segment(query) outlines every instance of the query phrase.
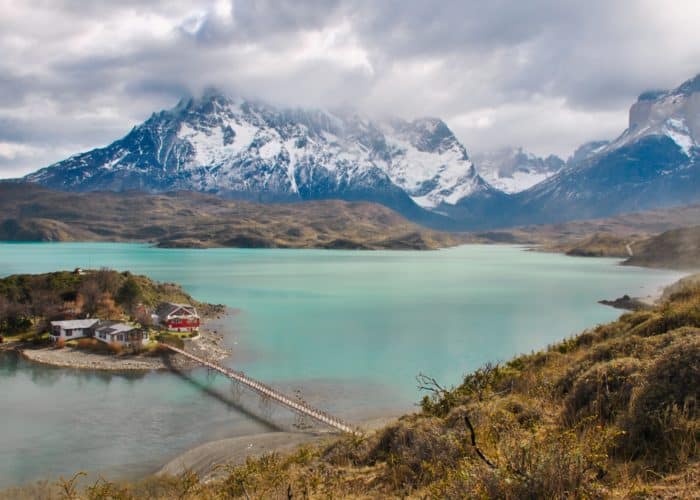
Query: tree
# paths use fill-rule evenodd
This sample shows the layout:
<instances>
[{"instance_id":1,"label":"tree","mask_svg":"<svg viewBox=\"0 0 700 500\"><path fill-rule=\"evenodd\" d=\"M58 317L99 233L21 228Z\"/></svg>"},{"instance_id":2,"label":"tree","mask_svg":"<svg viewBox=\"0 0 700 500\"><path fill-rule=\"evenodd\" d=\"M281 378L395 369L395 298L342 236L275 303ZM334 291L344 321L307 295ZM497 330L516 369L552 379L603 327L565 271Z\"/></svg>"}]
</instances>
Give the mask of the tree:
<instances>
[{"instance_id":1,"label":"tree","mask_svg":"<svg viewBox=\"0 0 700 500\"><path fill-rule=\"evenodd\" d=\"M119 287L120 281L119 276L117 272L103 267L94 273L94 278L102 292L107 293L112 297L116 296L119 290L120 286Z\"/></svg>"},{"instance_id":2,"label":"tree","mask_svg":"<svg viewBox=\"0 0 700 500\"><path fill-rule=\"evenodd\" d=\"M142 297L142 288L133 276L129 276L120 288L117 297L117 301L122 305L130 312L134 311L135 307Z\"/></svg>"},{"instance_id":3,"label":"tree","mask_svg":"<svg viewBox=\"0 0 700 500\"><path fill-rule=\"evenodd\" d=\"M150 311L142 305L136 307L134 316L136 320L142 327L147 328L153 326L153 322Z\"/></svg>"},{"instance_id":4,"label":"tree","mask_svg":"<svg viewBox=\"0 0 700 500\"><path fill-rule=\"evenodd\" d=\"M82 305L82 309L83 313L89 316L94 316L97 312L103 294L96 280L89 277L85 279L80 287L78 294L79 298L77 302Z\"/></svg>"}]
</instances>

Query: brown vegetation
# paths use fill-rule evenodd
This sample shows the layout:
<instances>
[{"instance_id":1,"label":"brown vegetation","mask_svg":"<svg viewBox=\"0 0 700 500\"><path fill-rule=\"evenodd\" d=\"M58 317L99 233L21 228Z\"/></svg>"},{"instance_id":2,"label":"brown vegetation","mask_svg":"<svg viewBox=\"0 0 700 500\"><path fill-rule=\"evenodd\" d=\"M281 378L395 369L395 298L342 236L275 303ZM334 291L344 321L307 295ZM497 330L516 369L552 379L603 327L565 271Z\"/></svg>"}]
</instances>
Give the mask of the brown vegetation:
<instances>
[{"instance_id":1,"label":"brown vegetation","mask_svg":"<svg viewBox=\"0 0 700 500\"><path fill-rule=\"evenodd\" d=\"M403 417L398 422L367 436L347 436L320 447L304 448L289 457L272 454L226 470L223 479L204 483L195 475L152 478L135 484L114 484L102 481L76 495L87 498L363 498L387 497L438 498L647 498L696 495L700 468L698 464L700 365L700 287L690 287L671 295L667 302L654 310L625 313L617 321L600 326L535 353L520 356L503 365L488 365L466 376L461 386L447 390L431 377L419 376L419 385L427 390L420 413Z\"/></svg>"},{"instance_id":2,"label":"brown vegetation","mask_svg":"<svg viewBox=\"0 0 700 500\"><path fill-rule=\"evenodd\" d=\"M454 245L466 241L464 236L429 230L410 222L392 210L377 204L362 202L346 202L334 200L285 204L261 204L223 199L217 196L188 192L151 195L139 192L115 193L71 193L52 191L33 185L0 183L0 240L25 241L129 241L154 242L163 247L206 248L211 247L291 248L428 249Z\"/></svg>"},{"instance_id":3,"label":"brown vegetation","mask_svg":"<svg viewBox=\"0 0 700 500\"><path fill-rule=\"evenodd\" d=\"M671 230L644 241L635 246L634 256L627 260L625 264L653 267L662 267L682 269L700 269L700 226L699 226Z\"/></svg>"},{"instance_id":4,"label":"brown vegetation","mask_svg":"<svg viewBox=\"0 0 700 500\"><path fill-rule=\"evenodd\" d=\"M75 272L65 271L34 275L14 275L0 279L0 334L10 335L27 334L40 334L49 330L48 321L89 317L98 317L105 320L120 320L130 317L150 324L150 316L147 311L162 301L182 302L194 304L204 316L220 313L224 307L197 302L174 283L157 283L144 276L104 269Z\"/></svg>"}]
</instances>

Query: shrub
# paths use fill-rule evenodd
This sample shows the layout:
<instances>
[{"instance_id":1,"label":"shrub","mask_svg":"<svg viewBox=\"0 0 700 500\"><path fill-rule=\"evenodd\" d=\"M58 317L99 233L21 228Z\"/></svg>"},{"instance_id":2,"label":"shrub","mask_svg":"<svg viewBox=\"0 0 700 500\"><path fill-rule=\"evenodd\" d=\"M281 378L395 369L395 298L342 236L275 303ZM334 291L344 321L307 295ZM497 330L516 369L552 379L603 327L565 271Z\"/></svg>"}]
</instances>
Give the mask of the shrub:
<instances>
[{"instance_id":1,"label":"shrub","mask_svg":"<svg viewBox=\"0 0 700 500\"><path fill-rule=\"evenodd\" d=\"M657 470L673 470L697 455L697 445L700 434L700 424L698 420L698 393L700 386L700 338L694 336L681 338L662 351L658 358L646 372L639 386L633 391L627 417L624 422L624 428L628 434L621 447L622 451L632 458L648 458Z\"/></svg>"},{"instance_id":2,"label":"shrub","mask_svg":"<svg viewBox=\"0 0 700 500\"><path fill-rule=\"evenodd\" d=\"M156 336L156 340L161 343L171 345L178 348L184 348L184 341L178 336L173 334L167 333L161 333Z\"/></svg>"},{"instance_id":3,"label":"shrub","mask_svg":"<svg viewBox=\"0 0 700 500\"><path fill-rule=\"evenodd\" d=\"M458 461L465 453L462 433L448 432L441 424L441 420L436 418L419 418L412 421L407 419L387 427L378 435L378 439L367 455L366 464L370 465L380 462L386 463L390 479L397 490L408 490L433 481L447 470L456 467Z\"/></svg>"},{"instance_id":4,"label":"shrub","mask_svg":"<svg viewBox=\"0 0 700 500\"><path fill-rule=\"evenodd\" d=\"M576 378L571 391L564 400L564 408L562 414L562 419L566 425L573 426L588 417L593 417L601 423L608 423L613 421L618 414L625 411L633 388L638 381L638 374L643 366L642 362L634 358L621 358L610 361L602 362L596 364Z\"/></svg>"},{"instance_id":5,"label":"shrub","mask_svg":"<svg viewBox=\"0 0 700 500\"><path fill-rule=\"evenodd\" d=\"M559 432L551 430L545 433L529 433L512 429L498 441L498 460L495 467L489 467L481 460L463 460L458 467L428 489L430 498L484 498L525 499L602 498L604 493L597 480L606 474L608 465L606 451L615 438L615 432L597 429L585 431L581 437L574 431Z\"/></svg>"},{"instance_id":6,"label":"shrub","mask_svg":"<svg viewBox=\"0 0 700 500\"><path fill-rule=\"evenodd\" d=\"M118 343L114 342L108 344L106 344L108 348L111 353L117 355L122 353L123 349L122 345Z\"/></svg>"}]
</instances>

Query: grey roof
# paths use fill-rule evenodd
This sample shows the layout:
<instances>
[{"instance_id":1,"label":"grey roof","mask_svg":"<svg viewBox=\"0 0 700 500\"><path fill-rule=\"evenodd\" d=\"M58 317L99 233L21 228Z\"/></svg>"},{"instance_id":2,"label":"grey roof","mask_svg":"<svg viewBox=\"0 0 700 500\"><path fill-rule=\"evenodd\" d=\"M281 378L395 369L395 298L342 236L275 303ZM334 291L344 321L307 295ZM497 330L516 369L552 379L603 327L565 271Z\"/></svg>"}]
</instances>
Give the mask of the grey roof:
<instances>
[{"instance_id":1,"label":"grey roof","mask_svg":"<svg viewBox=\"0 0 700 500\"><path fill-rule=\"evenodd\" d=\"M96 333L103 333L108 335L112 335L122 333L126 333L138 329L138 327L136 326L123 323L112 323L100 327L96 329Z\"/></svg>"},{"instance_id":2,"label":"grey roof","mask_svg":"<svg viewBox=\"0 0 700 500\"><path fill-rule=\"evenodd\" d=\"M156 310L156 314L161 318L166 317L174 312L178 309L184 309L189 311L192 315L197 315L196 308L190 304L183 304L164 302L158 305Z\"/></svg>"},{"instance_id":3,"label":"grey roof","mask_svg":"<svg viewBox=\"0 0 700 500\"><path fill-rule=\"evenodd\" d=\"M60 327L66 330L82 329L89 328L93 326L99 322L99 319L84 319L80 320L53 321L52 320L51 325Z\"/></svg>"}]
</instances>

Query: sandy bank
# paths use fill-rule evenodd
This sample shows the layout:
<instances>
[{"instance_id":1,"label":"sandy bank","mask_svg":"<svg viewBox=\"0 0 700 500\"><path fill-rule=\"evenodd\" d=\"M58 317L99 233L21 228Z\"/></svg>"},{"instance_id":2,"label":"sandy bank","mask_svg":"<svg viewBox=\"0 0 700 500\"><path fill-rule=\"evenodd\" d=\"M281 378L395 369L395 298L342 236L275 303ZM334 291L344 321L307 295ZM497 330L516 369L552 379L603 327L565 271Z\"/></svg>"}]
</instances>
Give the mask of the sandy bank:
<instances>
[{"instance_id":1,"label":"sandy bank","mask_svg":"<svg viewBox=\"0 0 700 500\"><path fill-rule=\"evenodd\" d=\"M208 481L226 475L226 467L243 464L248 457L254 458L273 452L284 454L291 453L303 445L320 443L324 441L331 441L341 435L331 431L316 431L314 432L271 432L225 439L209 442L196 447L185 452L169 462L158 471L156 475L180 475L186 471L193 471L203 480ZM393 415L364 421L358 426L366 432L371 432L385 426L389 423L396 420L398 416Z\"/></svg>"}]
</instances>

